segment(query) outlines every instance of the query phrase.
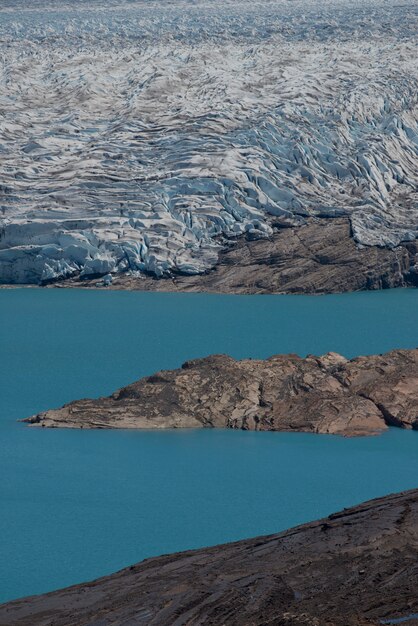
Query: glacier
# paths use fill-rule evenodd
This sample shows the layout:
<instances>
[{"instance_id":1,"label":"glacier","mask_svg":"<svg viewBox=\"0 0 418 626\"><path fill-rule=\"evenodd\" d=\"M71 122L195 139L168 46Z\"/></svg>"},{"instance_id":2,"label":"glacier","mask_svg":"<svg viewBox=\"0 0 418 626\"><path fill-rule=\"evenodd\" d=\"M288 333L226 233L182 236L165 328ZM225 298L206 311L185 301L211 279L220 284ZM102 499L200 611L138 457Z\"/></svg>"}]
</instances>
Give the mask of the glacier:
<instances>
[{"instance_id":1,"label":"glacier","mask_svg":"<svg viewBox=\"0 0 418 626\"><path fill-rule=\"evenodd\" d=\"M199 274L215 266L224 242L243 236L256 239L270 236L276 227L302 224L310 216L329 217L348 216L357 245L394 247L418 237L417 80L417 5L414 1L278 0L159 0L71 0L2 0L0 7L0 283L42 283L73 276L88 277L126 272L163 276L178 273Z\"/></svg>"}]
</instances>

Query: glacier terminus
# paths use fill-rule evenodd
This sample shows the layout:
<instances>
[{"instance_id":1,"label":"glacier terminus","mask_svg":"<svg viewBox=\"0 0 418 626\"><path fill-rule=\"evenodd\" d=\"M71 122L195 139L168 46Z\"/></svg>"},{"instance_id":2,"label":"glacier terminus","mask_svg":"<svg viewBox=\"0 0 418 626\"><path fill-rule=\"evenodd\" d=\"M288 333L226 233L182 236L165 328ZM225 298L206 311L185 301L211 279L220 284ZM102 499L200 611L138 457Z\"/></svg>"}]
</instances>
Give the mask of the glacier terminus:
<instances>
[{"instance_id":1,"label":"glacier terminus","mask_svg":"<svg viewBox=\"0 0 418 626\"><path fill-rule=\"evenodd\" d=\"M43 283L60 279L123 273L161 277L176 274L200 274L216 266L222 246L243 236L253 240L270 237L276 227L301 226L311 217L348 218L356 245L393 248L418 238L417 168L417 4L411 1L290 0L175 0L168 2L149 0L62 0L3 0L0 9L0 283Z\"/></svg>"}]
</instances>

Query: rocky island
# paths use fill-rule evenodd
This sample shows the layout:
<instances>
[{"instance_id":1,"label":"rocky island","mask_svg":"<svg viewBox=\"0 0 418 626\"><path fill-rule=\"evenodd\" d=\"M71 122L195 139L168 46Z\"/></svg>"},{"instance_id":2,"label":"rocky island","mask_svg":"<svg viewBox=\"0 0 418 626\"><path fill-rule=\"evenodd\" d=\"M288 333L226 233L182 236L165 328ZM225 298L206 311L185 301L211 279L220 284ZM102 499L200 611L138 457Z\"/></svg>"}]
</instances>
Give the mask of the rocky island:
<instances>
[{"instance_id":1,"label":"rocky island","mask_svg":"<svg viewBox=\"0 0 418 626\"><path fill-rule=\"evenodd\" d=\"M418 622L418 489L363 503L318 521L310 523L273 535L254 538L228 544L149 559L101 579L43 595L10 602L0 607L0 626L109 626L113 624L142 626L194 625L263 626L269 624L277 626L372 626L403 623L407 626L416 626Z\"/></svg>"},{"instance_id":2,"label":"rocky island","mask_svg":"<svg viewBox=\"0 0 418 626\"><path fill-rule=\"evenodd\" d=\"M320 356L275 355L265 360L237 360L225 355L215 355L186 362L180 369L160 372L142 379L117 391L107 398L75 400L61 408L40 413L24 420L32 426L79 428L126 428L149 429L201 427L326 433L353 436L377 434L391 426L418 429L418 349L408 350L395 350L382 355L364 356L349 360L336 353L330 353Z\"/></svg>"}]
</instances>

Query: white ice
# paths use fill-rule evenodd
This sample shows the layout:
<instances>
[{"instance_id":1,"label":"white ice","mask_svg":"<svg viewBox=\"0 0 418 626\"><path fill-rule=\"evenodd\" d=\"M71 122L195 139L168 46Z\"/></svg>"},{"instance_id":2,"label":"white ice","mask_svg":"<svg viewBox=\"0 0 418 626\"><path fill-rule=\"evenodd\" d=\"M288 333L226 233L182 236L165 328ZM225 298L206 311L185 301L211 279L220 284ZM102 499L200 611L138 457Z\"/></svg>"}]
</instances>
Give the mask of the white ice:
<instances>
[{"instance_id":1,"label":"white ice","mask_svg":"<svg viewBox=\"0 0 418 626\"><path fill-rule=\"evenodd\" d=\"M248 233L253 237L267 237L278 222L301 223L307 215L350 216L354 236L358 244L392 246L418 237L417 182L417 4L411 0L390 2L379 0L365 2L289 0L253 1L92 1L2 0L0 7L0 282L36 282L77 274L86 276L124 271L149 272L159 276L172 272L199 273L215 265L222 240Z\"/></svg>"}]
</instances>

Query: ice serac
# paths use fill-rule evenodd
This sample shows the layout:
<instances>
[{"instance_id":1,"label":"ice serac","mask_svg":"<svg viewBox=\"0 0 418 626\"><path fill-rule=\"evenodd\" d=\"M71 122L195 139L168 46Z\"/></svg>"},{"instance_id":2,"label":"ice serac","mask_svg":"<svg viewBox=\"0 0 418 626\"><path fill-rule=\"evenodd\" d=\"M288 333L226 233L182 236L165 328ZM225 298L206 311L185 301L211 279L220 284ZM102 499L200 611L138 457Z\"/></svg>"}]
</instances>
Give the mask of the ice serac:
<instances>
[{"instance_id":1,"label":"ice serac","mask_svg":"<svg viewBox=\"0 0 418 626\"><path fill-rule=\"evenodd\" d=\"M203 625L254 626L378 626L382 624L402 624L414 626L418 623L418 600L416 591L418 584L418 489L369 501L319 520L280 533L213 547L152 558L100 579L40 596L25 598L0 606L0 626L105 626L131 624L136 626Z\"/></svg>"},{"instance_id":2,"label":"ice serac","mask_svg":"<svg viewBox=\"0 0 418 626\"><path fill-rule=\"evenodd\" d=\"M226 428L252 430L295 431L357 436L381 433L390 425L418 429L418 349L412 350L397 350L381 355L361 357L349 360L335 353L329 353L321 357L309 356L304 359L296 355L277 355L265 360L236 360L226 355L216 355L183 363L181 369L158 372L119 390L109 397L76 401L57 409L40 413L24 420L33 426L79 428Z\"/></svg>"},{"instance_id":3,"label":"ice serac","mask_svg":"<svg viewBox=\"0 0 418 626\"><path fill-rule=\"evenodd\" d=\"M233 293L237 294L280 293L319 294L412 286L418 286L418 266L413 270L414 263L418 263L418 240L392 249L381 247L357 247L350 234L351 230L348 218L308 218L303 226L281 228L267 239L254 240L243 237L227 246L220 252L216 266L210 271L192 276L176 274L163 280L150 276L135 276L119 273L111 288L155 291ZM80 281L76 278L54 283L55 285L80 288ZM86 289L97 285L96 279L85 279L82 284Z\"/></svg>"},{"instance_id":4,"label":"ice serac","mask_svg":"<svg viewBox=\"0 0 418 626\"><path fill-rule=\"evenodd\" d=\"M0 283L46 282L73 276L86 277L126 272L164 276L177 273L198 274L215 266L225 241L243 235L252 239L271 237L275 224L300 225L310 216L349 217L354 239L361 246L395 247L401 242L414 240L418 235L416 97L416 5L412 0L359 2L303 0L185 2L79 0L70 2L3 0L0 11Z\"/></svg>"}]
</instances>

